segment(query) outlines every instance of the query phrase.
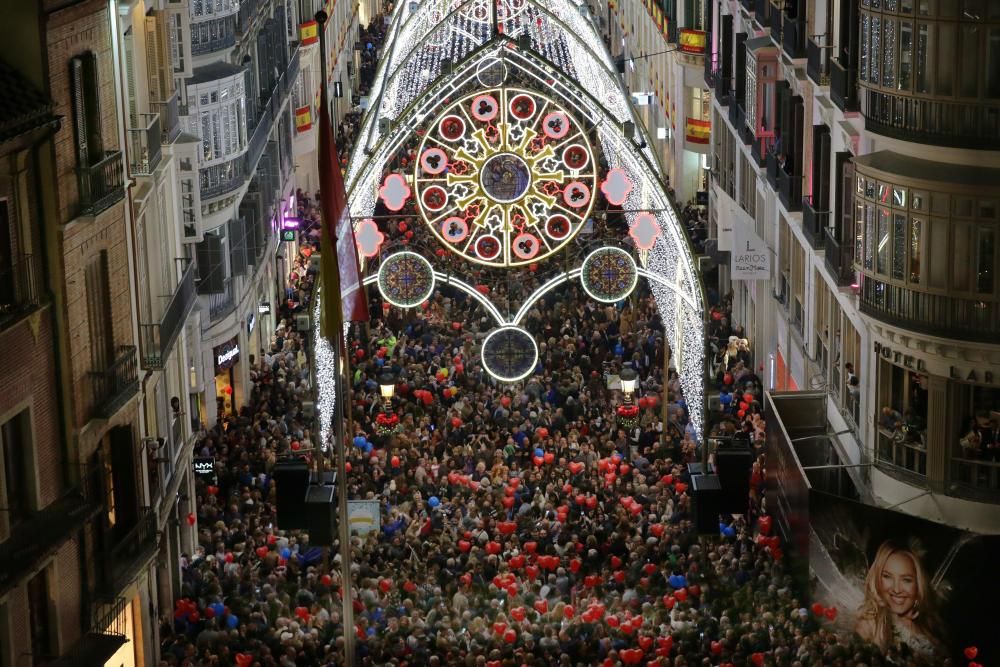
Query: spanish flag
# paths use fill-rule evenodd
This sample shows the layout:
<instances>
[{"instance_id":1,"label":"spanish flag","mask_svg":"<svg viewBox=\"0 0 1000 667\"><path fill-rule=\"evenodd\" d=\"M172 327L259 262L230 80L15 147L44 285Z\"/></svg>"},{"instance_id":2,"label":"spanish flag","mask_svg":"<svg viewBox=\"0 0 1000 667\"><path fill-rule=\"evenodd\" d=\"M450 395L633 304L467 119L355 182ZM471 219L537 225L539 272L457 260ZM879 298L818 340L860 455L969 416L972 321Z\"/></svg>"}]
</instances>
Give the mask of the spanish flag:
<instances>
[{"instance_id":1,"label":"spanish flag","mask_svg":"<svg viewBox=\"0 0 1000 667\"><path fill-rule=\"evenodd\" d=\"M710 142L711 120L706 120L687 118L686 139L689 143L701 144L707 144Z\"/></svg>"},{"instance_id":2,"label":"spanish flag","mask_svg":"<svg viewBox=\"0 0 1000 667\"><path fill-rule=\"evenodd\" d=\"M687 29L681 29L679 36L679 47L681 51L696 54L704 54L706 45L706 33L702 31Z\"/></svg>"},{"instance_id":3,"label":"spanish flag","mask_svg":"<svg viewBox=\"0 0 1000 667\"><path fill-rule=\"evenodd\" d=\"M307 46L318 42L319 37L318 32L318 24L315 20L311 20L304 23L300 24L299 28L300 32L300 41L302 46Z\"/></svg>"},{"instance_id":4,"label":"spanish flag","mask_svg":"<svg viewBox=\"0 0 1000 667\"><path fill-rule=\"evenodd\" d=\"M296 109L295 112L295 125L297 132L304 132L312 128L311 107L307 105Z\"/></svg>"}]
</instances>

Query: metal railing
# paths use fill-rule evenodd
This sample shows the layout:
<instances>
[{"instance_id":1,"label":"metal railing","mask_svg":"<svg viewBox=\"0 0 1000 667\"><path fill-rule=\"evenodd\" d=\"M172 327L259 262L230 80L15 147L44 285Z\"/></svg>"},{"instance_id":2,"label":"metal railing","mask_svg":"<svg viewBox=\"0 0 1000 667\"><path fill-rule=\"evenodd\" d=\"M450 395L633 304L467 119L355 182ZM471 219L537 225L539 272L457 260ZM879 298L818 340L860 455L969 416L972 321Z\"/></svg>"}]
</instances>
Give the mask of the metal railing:
<instances>
[{"instance_id":1,"label":"metal railing","mask_svg":"<svg viewBox=\"0 0 1000 667\"><path fill-rule=\"evenodd\" d=\"M746 118L742 100L736 100L728 106L728 116L730 123L734 128L738 136L742 137L744 128L746 124Z\"/></svg>"},{"instance_id":2,"label":"metal railing","mask_svg":"<svg viewBox=\"0 0 1000 667\"><path fill-rule=\"evenodd\" d=\"M768 151L765 160L768 184L769 183L773 191L777 191L778 174L781 170L781 169L778 163L778 158L775 154L772 146L772 150Z\"/></svg>"},{"instance_id":3,"label":"metal railing","mask_svg":"<svg viewBox=\"0 0 1000 667\"><path fill-rule=\"evenodd\" d=\"M233 286L233 282L231 278L227 278L224 282L223 291L206 295L209 306L209 316L211 321L217 320L231 312L235 306Z\"/></svg>"},{"instance_id":4,"label":"metal railing","mask_svg":"<svg viewBox=\"0 0 1000 667\"><path fill-rule=\"evenodd\" d=\"M777 176L777 189L780 200L787 211L793 212L801 210L802 202L802 186L803 176L792 173L788 173L783 169L779 169Z\"/></svg>"},{"instance_id":5,"label":"metal railing","mask_svg":"<svg viewBox=\"0 0 1000 667\"><path fill-rule=\"evenodd\" d=\"M793 59L801 59L806 57L806 50L805 46L807 26L803 18L793 18L782 11L782 24L781 28L782 36L782 46L787 55Z\"/></svg>"},{"instance_id":6,"label":"metal railing","mask_svg":"<svg viewBox=\"0 0 1000 667\"><path fill-rule=\"evenodd\" d=\"M760 167L766 167L768 155L773 152L773 148L775 141L774 136L763 136L756 137L752 145L751 151L756 163Z\"/></svg>"},{"instance_id":7,"label":"metal railing","mask_svg":"<svg viewBox=\"0 0 1000 667\"><path fill-rule=\"evenodd\" d=\"M727 106L731 104L733 100L732 77L723 77L720 72L716 72L714 78L714 89L716 98L719 100L720 105Z\"/></svg>"},{"instance_id":8,"label":"metal railing","mask_svg":"<svg viewBox=\"0 0 1000 667\"><path fill-rule=\"evenodd\" d=\"M117 534L112 532L113 540L105 558L103 559L105 582L104 590L108 592L119 587L121 583L132 577L144 560L154 555L158 538L158 525L156 512L148 507L141 507L135 524L125 532Z\"/></svg>"},{"instance_id":9,"label":"metal railing","mask_svg":"<svg viewBox=\"0 0 1000 667\"><path fill-rule=\"evenodd\" d=\"M139 114L134 122L139 126L127 128L127 134L129 146L129 155L130 173L134 175L151 175L160 162L162 157L161 140L161 127L159 113L151 113L149 114Z\"/></svg>"},{"instance_id":10,"label":"metal railing","mask_svg":"<svg viewBox=\"0 0 1000 667\"><path fill-rule=\"evenodd\" d=\"M824 259L826 265L838 286L844 287L852 285L855 277L852 266L853 260L853 244L849 242L842 244L837 237L836 230L827 227L822 230L825 248Z\"/></svg>"},{"instance_id":11,"label":"metal railing","mask_svg":"<svg viewBox=\"0 0 1000 667\"><path fill-rule=\"evenodd\" d=\"M822 231L829 226L830 218L830 211L818 211L814 209L812 195L802 199L802 229L804 235L814 249L822 249L825 245L825 237Z\"/></svg>"},{"instance_id":12,"label":"metal railing","mask_svg":"<svg viewBox=\"0 0 1000 667\"><path fill-rule=\"evenodd\" d=\"M784 12L778 6L771 4L768 14L768 21L770 28L770 38L780 50L782 44L782 25Z\"/></svg>"},{"instance_id":13,"label":"metal railing","mask_svg":"<svg viewBox=\"0 0 1000 667\"><path fill-rule=\"evenodd\" d=\"M16 320L22 315L38 306L39 302L40 279L32 255L21 255L14 258L10 266L0 269L0 330L8 323Z\"/></svg>"},{"instance_id":14,"label":"metal railing","mask_svg":"<svg viewBox=\"0 0 1000 667\"><path fill-rule=\"evenodd\" d=\"M964 148L975 148L984 149L1000 147L1000 105L971 102L951 102L942 100L908 97L865 88L861 97L861 110L866 119L865 128L883 135L915 142L928 143Z\"/></svg>"},{"instance_id":15,"label":"metal railing","mask_svg":"<svg viewBox=\"0 0 1000 667\"><path fill-rule=\"evenodd\" d=\"M121 346L117 355L109 368L90 372L93 400L93 417L107 419L116 413L138 390L138 373L137 352L135 346Z\"/></svg>"},{"instance_id":16,"label":"metal railing","mask_svg":"<svg viewBox=\"0 0 1000 667\"><path fill-rule=\"evenodd\" d=\"M769 25L768 20L769 10L771 6L769 0L754 0L754 18L762 27L766 27Z\"/></svg>"},{"instance_id":17,"label":"metal railing","mask_svg":"<svg viewBox=\"0 0 1000 667\"><path fill-rule=\"evenodd\" d=\"M857 69L852 67L845 67L835 58L830 63L830 93L832 101L843 111L858 111L857 87Z\"/></svg>"},{"instance_id":18,"label":"metal railing","mask_svg":"<svg viewBox=\"0 0 1000 667\"><path fill-rule=\"evenodd\" d=\"M125 598L117 598L111 601L101 601L94 604L92 611L92 619L90 627L91 632L122 637L128 637L127 619L124 612L128 603Z\"/></svg>"},{"instance_id":19,"label":"metal railing","mask_svg":"<svg viewBox=\"0 0 1000 667\"><path fill-rule=\"evenodd\" d=\"M233 47L236 42L236 17L233 15L225 17L217 18L206 21L191 24L192 35L198 30L198 36L197 41L192 37L191 52L193 56L204 55ZM201 41L201 27L206 27L211 33L212 25L216 26L216 36Z\"/></svg>"},{"instance_id":20,"label":"metal railing","mask_svg":"<svg viewBox=\"0 0 1000 667\"><path fill-rule=\"evenodd\" d=\"M963 496L978 500L982 500L995 503L1000 502L1000 462L980 460L960 457L952 457L950 469L950 495Z\"/></svg>"},{"instance_id":21,"label":"metal railing","mask_svg":"<svg viewBox=\"0 0 1000 667\"><path fill-rule=\"evenodd\" d=\"M195 276L194 262L189 261L158 323L148 323L140 324L142 359L142 367L146 369L162 369L172 347L196 301Z\"/></svg>"},{"instance_id":22,"label":"metal railing","mask_svg":"<svg viewBox=\"0 0 1000 667\"><path fill-rule=\"evenodd\" d=\"M817 42L811 36L806 42L807 76L816 84L822 86L830 86L830 70L829 53L830 49L820 42L826 42L825 35L816 35Z\"/></svg>"},{"instance_id":23,"label":"metal railing","mask_svg":"<svg viewBox=\"0 0 1000 667\"><path fill-rule=\"evenodd\" d=\"M154 101L149 104L160 116L162 132L161 139L163 144L168 144L174 141L179 135L181 130L179 120L180 116L179 91L175 91L173 95L165 102Z\"/></svg>"},{"instance_id":24,"label":"metal railing","mask_svg":"<svg viewBox=\"0 0 1000 667\"><path fill-rule=\"evenodd\" d=\"M909 330L959 340L981 342L995 342L1000 328L1000 302L964 298L948 295L930 294L890 284L866 274L862 278L860 301L860 311L876 318Z\"/></svg>"},{"instance_id":25,"label":"metal railing","mask_svg":"<svg viewBox=\"0 0 1000 667\"><path fill-rule=\"evenodd\" d=\"M124 191L125 171L120 151L112 151L94 165L77 167L80 215L95 215L108 208L124 197Z\"/></svg>"},{"instance_id":26,"label":"metal railing","mask_svg":"<svg viewBox=\"0 0 1000 667\"><path fill-rule=\"evenodd\" d=\"M927 447L920 442L908 441L882 428L877 428L877 437L876 460L878 464L885 465L911 475L916 475L922 478L926 476L927 458Z\"/></svg>"}]
</instances>

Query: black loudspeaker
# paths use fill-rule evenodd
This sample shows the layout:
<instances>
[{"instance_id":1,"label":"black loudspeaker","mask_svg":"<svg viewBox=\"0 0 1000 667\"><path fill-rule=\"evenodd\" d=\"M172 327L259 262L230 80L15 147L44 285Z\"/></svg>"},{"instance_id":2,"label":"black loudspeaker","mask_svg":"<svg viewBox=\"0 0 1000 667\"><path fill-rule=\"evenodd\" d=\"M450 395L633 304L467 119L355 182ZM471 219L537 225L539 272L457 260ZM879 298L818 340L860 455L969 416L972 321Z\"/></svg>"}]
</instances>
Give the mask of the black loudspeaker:
<instances>
[{"instance_id":1,"label":"black loudspeaker","mask_svg":"<svg viewBox=\"0 0 1000 667\"><path fill-rule=\"evenodd\" d=\"M277 526L282 530L307 528L307 521L305 500L310 478L310 472L308 464L301 460L277 461L273 467L272 478L276 488L276 516Z\"/></svg>"},{"instance_id":2,"label":"black loudspeaker","mask_svg":"<svg viewBox=\"0 0 1000 667\"><path fill-rule=\"evenodd\" d=\"M748 447L722 447L715 452L715 466L722 485L723 501L723 508L725 512L740 514L746 514L749 504L750 479L753 455Z\"/></svg>"},{"instance_id":3,"label":"black loudspeaker","mask_svg":"<svg viewBox=\"0 0 1000 667\"><path fill-rule=\"evenodd\" d=\"M701 534L719 534L719 517L723 513L722 502L723 495L721 482L718 475L694 475L692 479L694 521L697 532Z\"/></svg>"},{"instance_id":4,"label":"black loudspeaker","mask_svg":"<svg viewBox=\"0 0 1000 667\"><path fill-rule=\"evenodd\" d=\"M699 462L692 462L687 464L687 472L689 476L693 478L695 476L705 474L704 466Z\"/></svg>"},{"instance_id":5,"label":"black loudspeaker","mask_svg":"<svg viewBox=\"0 0 1000 667\"><path fill-rule=\"evenodd\" d=\"M308 489L305 500L305 512L310 545L315 546L333 546L337 535L336 518L336 487L331 485L311 485Z\"/></svg>"}]
</instances>

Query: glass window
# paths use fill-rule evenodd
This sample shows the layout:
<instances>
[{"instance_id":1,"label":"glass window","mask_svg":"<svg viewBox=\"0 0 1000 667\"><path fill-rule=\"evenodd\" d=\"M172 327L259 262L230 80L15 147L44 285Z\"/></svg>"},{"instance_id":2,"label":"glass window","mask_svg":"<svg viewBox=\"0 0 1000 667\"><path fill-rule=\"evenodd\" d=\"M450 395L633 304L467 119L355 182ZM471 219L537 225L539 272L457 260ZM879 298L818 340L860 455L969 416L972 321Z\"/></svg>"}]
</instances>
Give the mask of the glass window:
<instances>
[{"instance_id":1,"label":"glass window","mask_svg":"<svg viewBox=\"0 0 1000 667\"><path fill-rule=\"evenodd\" d=\"M870 43L871 47L870 56L870 72L869 81L875 85L879 85L880 79L880 70L882 50L881 40L882 30L882 22L880 16L873 16L871 19L871 30Z\"/></svg>"},{"instance_id":2,"label":"glass window","mask_svg":"<svg viewBox=\"0 0 1000 667\"><path fill-rule=\"evenodd\" d=\"M867 74L868 68L870 47L869 42L869 15L863 14L861 20L861 53L859 73L858 76L861 81L867 80Z\"/></svg>"},{"instance_id":3,"label":"glass window","mask_svg":"<svg viewBox=\"0 0 1000 667\"><path fill-rule=\"evenodd\" d=\"M991 228L979 227L978 232L977 257L977 292L985 294L992 294L994 290L994 232Z\"/></svg>"},{"instance_id":4,"label":"glass window","mask_svg":"<svg viewBox=\"0 0 1000 667\"><path fill-rule=\"evenodd\" d=\"M878 193L878 201L884 204L888 204L891 191L891 186L887 184L883 183L878 183L877 189Z\"/></svg>"},{"instance_id":5,"label":"glass window","mask_svg":"<svg viewBox=\"0 0 1000 667\"><path fill-rule=\"evenodd\" d=\"M890 214L889 210L880 207L878 211L877 254L877 262L876 269L879 274L886 274L889 272L890 238L890 225L889 227Z\"/></svg>"},{"instance_id":6,"label":"glass window","mask_svg":"<svg viewBox=\"0 0 1000 667\"><path fill-rule=\"evenodd\" d=\"M970 263L973 248L969 244L970 228L968 224L954 224L953 237L954 243L952 256L957 260L953 262L952 281L952 288L961 291L969 291L971 287L969 279L970 275Z\"/></svg>"},{"instance_id":7,"label":"glass window","mask_svg":"<svg viewBox=\"0 0 1000 667\"><path fill-rule=\"evenodd\" d=\"M946 194L938 193L934 193L931 198L931 212L938 214L942 214L947 215L949 212L949 196Z\"/></svg>"},{"instance_id":8,"label":"glass window","mask_svg":"<svg viewBox=\"0 0 1000 667\"><path fill-rule=\"evenodd\" d=\"M981 219L985 219L992 220L996 218L997 213L996 202L993 200L980 200L978 203L978 217Z\"/></svg>"},{"instance_id":9,"label":"glass window","mask_svg":"<svg viewBox=\"0 0 1000 667\"><path fill-rule=\"evenodd\" d=\"M958 217L967 218L973 217L973 199L968 197L955 197L953 201L954 203L954 216Z\"/></svg>"},{"instance_id":10,"label":"glass window","mask_svg":"<svg viewBox=\"0 0 1000 667\"><path fill-rule=\"evenodd\" d=\"M959 97L978 97L979 65L979 26L972 24L961 24L961 49L960 84Z\"/></svg>"},{"instance_id":11,"label":"glass window","mask_svg":"<svg viewBox=\"0 0 1000 667\"><path fill-rule=\"evenodd\" d=\"M872 179L868 179L866 182L865 192L865 196L870 199L874 199L876 191L876 182Z\"/></svg>"},{"instance_id":12,"label":"glass window","mask_svg":"<svg viewBox=\"0 0 1000 667\"><path fill-rule=\"evenodd\" d=\"M954 55L957 51L956 36L956 25L951 23L940 23L938 27L937 62L937 72L935 84L935 94L949 96L953 94L954 64L955 60Z\"/></svg>"},{"instance_id":13,"label":"glass window","mask_svg":"<svg viewBox=\"0 0 1000 667\"><path fill-rule=\"evenodd\" d=\"M919 284L920 280L920 245L923 223L921 219L915 218L911 219L910 240L910 283Z\"/></svg>"},{"instance_id":14,"label":"glass window","mask_svg":"<svg viewBox=\"0 0 1000 667\"><path fill-rule=\"evenodd\" d=\"M986 46L987 50L985 62L986 75L985 79L986 83L986 96L993 98L1000 98L1000 28L991 28L988 33L987 44ZM1000 13L1000 2L991 3L991 7L996 7Z\"/></svg>"},{"instance_id":15,"label":"glass window","mask_svg":"<svg viewBox=\"0 0 1000 667\"><path fill-rule=\"evenodd\" d=\"M929 286L935 288L942 289L947 287L948 269L951 263L950 259L952 255L948 252L949 242L949 220L935 219L930 222L930 237L928 243L928 248L934 248L935 252L929 255L930 272L929 277ZM945 249L939 253L938 249Z\"/></svg>"},{"instance_id":16,"label":"glass window","mask_svg":"<svg viewBox=\"0 0 1000 667\"><path fill-rule=\"evenodd\" d=\"M865 195L865 178L859 174L856 178L857 178L857 184L856 191L858 195Z\"/></svg>"},{"instance_id":17,"label":"glass window","mask_svg":"<svg viewBox=\"0 0 1000 667\"><path fill-rule=\"evenodd\" d=\"M855 202L855 250L854 257L856 262L861 263L864 253L864 238L865 204L859 200Z\"/></svg>"},{"instance_id":18,"label":"glass window","mask_svg":"<svg viewBox=\"0 0 1000 667\"><path fill-rule=\"evenodd\" d=\"M906 248L907 244L906 231L906 217L905 213L894 213L893 218L893 229L892 234L893 238L892 275L893 279L899 280L903 280L906 263Z\"/></svg>"},{"instance_id":19,"label":"glass window","mask_svg":"<svg viewBox=\"0 0 1000 667\"><path fill-rule=\"evenodd\" d=\"M895 207L906 208L906 192L905 188L893 187L893 206Z\"/></svg>"},{"instance_id":20,"label":"glass window","mask_svg":"<svg viewBox=\"0 0 1000 667\"><path fill-rule=\"evenodd\" d=\"M930 10L931 0L918 0L918 13L923 16L927 16L931 14Z\"/></svg>"},{"instance_id":21,"label":"glass window","mask_svg":"<svg viewBox=\"0 0 1000 667\"><path fill-rule=\"evenodd\" d=\"M870 205L865 205L865 244L864 265L865 269L870 270L874 269L875 225L875 208Z\"/></svg>"},{"instance_id":22,"label":"glass window","mask_svg":"<svg viewBox=\"0 0 1000 667\"><path fill-rule=\"evenodd\" d=\"M902 90L909 90L912 82L912 49L913 45L912 24L908 21L902 21L900 24L899 45L900 49L899 56L899 76L897 82L897 89Z\"/></svg>"},{"instance_id":23,"label":"glass window","mask_svg":"<svg viewBox=\"0 0 1000 667\"><path fill-rule=\"evenodd\" d=\"M895 61L896 51L895 26L895 21L887 18L884 23L884 36L883 49L884 59L882 67L883 72L882 85L886 87L891 87L895 86L895 71L896 65Z\"/></svg>"},{"instance_id":24,"label":"glass window","mask_svg":"<svg viewBox=\"0 0 1000 667\"><path fill-rule=\"evenodd\" d=\"M929 83L930 79L928 69L928 59L927 57L930 37L929 33L930 29L928 25L921 23L918 28L916 59L916 92L925 93L929 92Z\"/></svg>"},{"instance_id":25,"label":"glass window","mask_svg":"<svg viewBox=\"0 0 1000 667\"><path fill-rule=\"evenodd\" d=\"M911 196L910 205L911 210L925 210L927 194L920 191L912 190L910 193Z\"/></svg>"},{"instance_id":26,"label":"glass window","mask_svg":"<svg viewBox=\"0 0 1000 667\"><path fill-rule=\"evenodd\" d=\"M900 11L903 13L908 13L908 14L913 12L913 0L900 0Z\"/></svg>"}]
</instances>

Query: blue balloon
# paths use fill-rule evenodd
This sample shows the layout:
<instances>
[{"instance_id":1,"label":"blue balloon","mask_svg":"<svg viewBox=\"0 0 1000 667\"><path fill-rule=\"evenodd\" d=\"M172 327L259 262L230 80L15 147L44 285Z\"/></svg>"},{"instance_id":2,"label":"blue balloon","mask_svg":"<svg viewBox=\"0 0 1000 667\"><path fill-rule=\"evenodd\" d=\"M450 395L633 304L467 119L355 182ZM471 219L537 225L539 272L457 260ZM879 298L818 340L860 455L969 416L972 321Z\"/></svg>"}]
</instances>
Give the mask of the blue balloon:
<instances>
[{"instance_id":1,"label":"blue balloon","mask_svg":"<svg viewBox=\"0 0 1000 667\"><path fill-rule=\"evenodd\" d=\"M291 552L289 548L285 547L286 548L282 548L279 552L280 557L286 560L288 560L291 554Z\"/></svg>"},{"instance_id":2,"label":"blue balloon","mask_svg":"<svg viewBox=\"0 0 1000 667\"><path fill-rule=\"evenodd\" d=\"M365 437L359 435L353 438L353 444L357 447L362 448L365 444L366 440Z\"/></svg>"},{"instance_id":3,"label":"blue balloon","mask_svg":"<svg viewBox=\"0 0 1000 667\"><path fill-rule=\"evenodd\" d=\"M376 631L375 627L371 626L369 626L366 631L368 636L370 637L374 637L376 633Z\"/></svg>"},{"instance_id":4,"label":"blue balloon","mask_svg":"<svg viewBox=\"0 0 1000 667\"><path fill-rule=\"evenodd\" d=\"M728 538L736 536L735 535L735 530L734 528L730 526L726 526L723 530L723 532L724 536Z\"/></svg>"},{"instance_id":5,"label":"blue balloon","mask_svg":"<svg viewBox=\"0 0 1000 667\"><path fill-rule=\"evenodd\" d=\"M369 447L374 447L374 444L369 440L366 441L366 446Z\"/></svg>"},{"instance_id":6,"label":"blue balloon","mask_svg":"<svg viewBox=\"0 0 1000 667\"><path fill-rule=\"evenodd\" d=\"M223 603L219 602L216 602L208 606L214 611L216 617L222 617L225 611L225 607Z\"/></svg>"},{"instance_id":7,"label":"blue balloon","mask_svg":"<svg viewBox=\"0 0 1000 667\"><path fill-rule=\"evenodd\" d=\"M534 450L534 455L540 457L544 456L544 451L543 449L539 447Z\"/></svg>"},{"instance_id":8,"label":"blue balloon","mask_svg":"<svg viewBox=\"0 0 1000 667\"><path fill-rule=\"evenodd\" d=\"M724 405L729 405L732 401L732 395L727 393L722 393L720 396L720 402Z\"/></svg>"},{"instance_id":9,"label":"blue balloon","mask_svg":"<svg viewBox=\"0 0 1000 667\"><path fill-rule=\"evenodd\" d=\"M373 448L372 444L367 442L363 446L362 450L365 454L369 454L372 452Z\"/></svg>"},{"instance_id":10,"label":"blue balloon","mask_svg":"<svg viewBox=\"0 0 1000 667\"><path fill-rule=\"evenodd\" d=\"M684 575L674 574L669 577L668 582L671 587L675 589L684 588L687 584L686 578Z\"/></svg>"},{"instance_id":11,"label":"blue balloon","mask_svg":"<svg viewBox=\"0 0 1000 667\"><path fill-rule=\"evenodd\" d=\"M440 505L440 501L438 497L436 496L431 496L428 501L428 503L431 508L435 508L439 506Z\"/></svg>"},{"instance_id":12,"label":"blue balloon","mask_svg":"<svg viewBox=\"0 0 1000 667\"><path fill-rule=\"evenodd\" d=\"M377 367L381 367L385 364L384 359L380 358L376 358L375 360Z\"/></svg>"},{"instance_id":13,"label":"blue balloon","mask_svg":"<svg viewBox=\"0 0 1000 667\"><path fill-rule=\"evenodd\" d=\"M227 618L227 626L231 629L237 628L239 624L239 620L237 616L233 615L229 615Z\"/></svg>"},{"instance_id":14,"label":"blue balloon","mask_svg":"<svg viewBox=\"0 0 1000 667\"><path fill-rule=\"evenodd\" d=\"M617 344L616 344L614 348L614 352L616 356L622 356L624 352L624 350L623 346L619 343Z\"/></svg>"},{"instance_id":15,"label":"blue balloon","mask_svg":"<svg viewBox=\"0 0 1000 667\"><path fill-rule=\"evenodd\" d=\"M367 49L370 50L373 48L373 44L370 42L369 41L366 45Z\"/></svg>"}]
</instances>

